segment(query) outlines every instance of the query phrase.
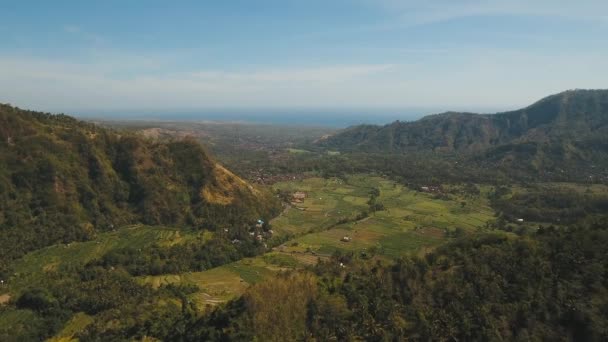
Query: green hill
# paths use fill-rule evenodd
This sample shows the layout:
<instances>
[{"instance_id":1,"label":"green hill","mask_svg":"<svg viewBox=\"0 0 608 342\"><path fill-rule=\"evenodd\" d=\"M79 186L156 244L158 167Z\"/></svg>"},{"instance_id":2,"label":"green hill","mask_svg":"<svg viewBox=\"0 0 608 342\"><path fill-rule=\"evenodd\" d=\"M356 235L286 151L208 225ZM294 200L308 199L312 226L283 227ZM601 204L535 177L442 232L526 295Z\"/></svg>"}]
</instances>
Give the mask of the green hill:
<instances>
[{"instance_id":1,"label":"green hill","mask_svg":"<svg viewBox=\"0 0 608 342\"><path fill-rule=\"evenodd\" d=\"M0 105L0 276L10 261L29 251L60 242L89 240L99 232L112 230L130 223L160 224L205 229L211 229L273 215L277 209L277 201L270 194L249 184L214 161L198 143L189 139L164 142L151 140L128 132L117 132L79 121L66 115L54 115L23 110L6 105Z\"/></svg>"},{"instance_id":2,"label":"green hill","mask_svg":"<svg viewBox=\"0 0 608 342\"><path fill-rule=\"evenodd\" d=\"M396 122L383 126L364 125L351 127L316 143L322 148L375 155L399 155L426 160L433 159L446 160L447 155L456 156L461 166L465 166L475 174L479 174L480 170L493 170L494 174L499 170L504 175L519 180L549 180L608 181L608 90L573 90L550 96L520 110L494 114L480 114L451 112L428 116L413 122Z\"/></svg>"},{"instance_id":3,"label":"green hill","mask_svg":"<svg viewBox=\"0 0 608 342\"><path fill-rule=\"evenodd\" d=\"M479 114L450 112L428 116L413 122L396 122L383 126L364 125L352 127L318 142L322 146L341 149L374 152L399 152L427 150L453 152L472 152L507 144L515 144L527 142L550 142L556 139L567 139L581 142L605 137L608 130L608 90L574 90L547 97L525 108L515 111L493 114Z\"/></svg>"}]
</instances>

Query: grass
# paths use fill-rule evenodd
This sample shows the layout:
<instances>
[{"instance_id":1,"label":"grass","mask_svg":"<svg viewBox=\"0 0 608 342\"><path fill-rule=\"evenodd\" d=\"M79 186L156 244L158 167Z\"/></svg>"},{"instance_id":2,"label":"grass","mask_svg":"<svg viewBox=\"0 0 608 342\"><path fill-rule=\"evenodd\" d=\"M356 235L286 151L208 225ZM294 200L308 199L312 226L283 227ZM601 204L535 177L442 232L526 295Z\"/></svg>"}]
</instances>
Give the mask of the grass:
<instances>
[{"instance_id":1,"label":"grass","mask_svg":"<svg viewBox=\"0 0 608 342\"><path fill-rule=\"evenodd\" d=\"M233 265L233 269L232 271L236 273L242 280L249 284L254 284L263 280L266 276L270 275L270 270L264 267L260 266L241 264L237 263Z\"/></svg>"},{"instance_id":2,"label":"grass","mask_svg":"<svg viewBox=\"0 0 608 342\"><path fill-rule=\"evenodd\" d=\"M47 341L50 342L74 341L78 341L74 337L77 333L81 331L94 321L92 317L84 313L77 313L69 320L61 331L56 335L52 338Z\"/></svg>"},{"instance_id":3,"label":"grass","mask_svg":"<svg viewBox=\"0 0 608 342\"><path fill-rule=\"evenodd\" d=\"M144 284L148 284L155 288L172 283L190 285L196 285L200 290L190 296L200 307L221 303L233 298L243 293L248 286L272 277L278 272L293 267L286 265L277 265L264 259L269 257L265 255L259 257L242 259L242 260L205 271L199 272L192 272L175 275L167 275L138 277L139 281Z\"/></svg>"},{"instance_id":4,"label":"grass","mask_svg":"<svg viewBox=\"0 0 608 342\"><path fill-rule=\"evenodd\" d=\"M36 315L33 311L27 310L12 309L8 309L0 314L0 335L5 334L16 336L17 335L21 335L28 331L28 327L30 323L36 319Z\"/></svg>"},{"instance_id":5,"label":"grass","mask_svg":"<svg viewBox=\"0 0 608 342\"><path fill-rule=\"evenodd\" d=\"M395 234L381 239L379 245L381 249L381 253L388 256L397 257L406 253L416 252L422 249L436 246L436 245L440 244L443 239L443 234L428 233L423 230L421 231L409 231ZM432 229L427 230L432 232Z\"/></svg>"},{"instance_id":6,"label":"grass","mask_svg":"<svg viewBox=\"0 0 608 342\"><path fill-rule=\"evenodd\" d=\"M156 288L165 285L173 283L185 284L198 286L200 290L190 297L200 306L205 306L207 303L213 305L228 300L241 293L247 288L248 284L243 281L238 274L229 269L227 265L202 272L190 272L177 275L146 276L137 278L142 283L149 284Z\"/></svg>"},{"instance_id":7,"label":"grass","mask_svg":"<svg viewBox=\"0 0 608 342\"><path fill-rule=\"evenodd\" d=\"M306 154L311 153L310 151L301 149L289 148L288 147L287 151L292 154Z\"/></svg>"},{"instance_id":8,"label":"grass","mask_svg":"<svg viewBox=\"0 0 608 342\"><path fill-rule=\"evenodd\" d=\"M281 267L290 267L295 268L301 263L298 259L291 255L282 253L273 252L263 255L262 259L267 263L271 265L275 265Z\"/></svg>"},{"instance_id":9,"label":"grass","mask_svg":"<svg viewBox=\"0 0 608 342\"><path fill-rule=\"evenodd\" d=\"M309 197L300 205L306 211L290 210L272 224L276 231L287 231L296 234L297 247L285 244L287 252L313 251L322 255L330 254L337 250L344 251L355 251L375 247L381 253L391 257L414 253L431 248L445 240L445 232L458 228L471 232L483 227L489 220L493 219L493 212L484 196L465 199L451 194L446 200L436 199L433 194L422 193L411 190L384 178L365 175L354 175L345 180L312 178L295 182L277 183L274 188L292 191L306 191ZM369 192L372 188L380 189L380 195L377 201L385 205L385 210L374 213L367 218L358 222L338 224L341 218L352 218L368 208ZM350 242L340 241L345 235L351 238ZM460 205L466 200L466 206Z\"/></svg>"},{"instance_id":10,"label":"grass","mask_svg":"<svg viewBox=\"0 0 608 342\"><path fill-rule=\"evenodd\" d=\"M543 185L553 188L561 188L561 189L574 191L580 193L587 193L597 195L603 195L608 194L608 185L602 184L588 184L566 183L543 183Z\"/></svg>"},{"instance_id":11,"label":"grass","mask_svg":"<svg viewBox=\"0 0 608 342\"><path fill-rule=\"evenodd\" d=\"M301 181L291 182L282 182L275 184L274 188L292 192L299 191L306 192L307 196L303 203L296 204L291 208L287 209L285 213L271 222L274 230L279 233L288 233L299 235L326 229L336 224L342 219L354 217L367 208L366 198L368 190L347 184L337 179L309 178Z\"/></svg>"}]
</instances>

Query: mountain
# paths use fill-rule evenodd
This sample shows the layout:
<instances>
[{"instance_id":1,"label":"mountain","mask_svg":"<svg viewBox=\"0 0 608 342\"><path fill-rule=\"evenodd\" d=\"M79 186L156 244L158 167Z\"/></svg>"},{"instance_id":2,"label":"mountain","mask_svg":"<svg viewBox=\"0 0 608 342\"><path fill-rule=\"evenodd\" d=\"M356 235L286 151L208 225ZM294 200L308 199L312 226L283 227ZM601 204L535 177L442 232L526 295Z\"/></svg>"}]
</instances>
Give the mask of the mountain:
<instances>
[{"instance_id":1,"label":"mountain","mask_svg":"<svg viewBox=\"0 0 608 342\"><path fill-rule=\"evenodd\" d=\"M0 106L0 274L9 261L29 251L56 243L91 239L97 232L111 230L131 223L159 224L209 229L272 216L278 209L277 201L270 193L249 184L213 160L198 142L191 139L160 141L127 132L109 130L62 115L54 115L23 110L7 105Z\"/></svg>"},{"instance_id":2,"label":"mountain","mask_svg":"<svg viewBox=\"0 0 608 342\"><path fill-rule=\"evenodd\" d=\"M608 131L608 90L571 90L547 97L523 109L495 114L481 114L450 112L428 116L413 122L396 122L383 126L364 125L351 127L343 131L319 141L319 145L330 148L374 152L399 152L414 151L473 152L508 144L533 143L543 143L568 140L587 146L589 142L605 144Z\"/></svg>"}]
</instances>

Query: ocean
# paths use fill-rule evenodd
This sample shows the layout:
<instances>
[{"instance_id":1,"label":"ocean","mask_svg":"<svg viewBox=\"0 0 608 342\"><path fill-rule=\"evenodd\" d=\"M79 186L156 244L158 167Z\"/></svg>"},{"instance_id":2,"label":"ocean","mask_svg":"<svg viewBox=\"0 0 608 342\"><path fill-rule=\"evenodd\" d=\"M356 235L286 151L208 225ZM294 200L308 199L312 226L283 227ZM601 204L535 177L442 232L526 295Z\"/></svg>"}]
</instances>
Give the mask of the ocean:
<instances>
[{"instance_id":1,"label":"ocean","mask_svg":"<svg viewBox=\"0 0 608 342\"><path fill-rule=\"evenodd\" d=\"M340 110L279 109L265 110L223 110L169 111L116 111L108 112L88 111L70 115L85 119L118 120L203 121L239 122L260 124L318 126L341 128L361 124L375 124L380 125L390 123L397 120L404 121L410 121L418 119L423 116L434 112L428 109L397 109L379 110L375 109L353 110L340 109Z\"/></svg>"}]
</instances>

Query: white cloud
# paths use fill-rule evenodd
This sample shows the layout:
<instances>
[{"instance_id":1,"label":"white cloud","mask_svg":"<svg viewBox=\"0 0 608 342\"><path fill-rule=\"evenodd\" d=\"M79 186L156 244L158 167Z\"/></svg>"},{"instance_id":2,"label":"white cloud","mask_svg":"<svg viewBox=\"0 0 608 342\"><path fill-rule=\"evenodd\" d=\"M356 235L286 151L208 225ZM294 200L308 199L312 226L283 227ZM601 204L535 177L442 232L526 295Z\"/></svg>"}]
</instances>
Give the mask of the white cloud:
<instances>
[{"instance_id":1,"label":"white cloud","mask_svg":"<svg viewBox=\"0 0 608 342\"><path fill-rule=\"evenodd\" d=\"M394 65L382 64L380 65L358 65L334 66L311 68L285 69L276 69L247 72L228 72L206 71L190 74L193 78L202 81L237 82L242 83L263 83L267 82L271 83L284 82L292 83L307 82L325 82L338 83L383 72L389 70Z\"/></svg>"},{"instance_id":2,"label":"white cloud","mask_svg":"<svg viewBox=\"0 0 608 342\"><path fill-rule=\"evenodd\" d=\"M77 26L73 25L67 25L65 26L64 27L64 31L68 33L79 33L81 32L81 28Z\"/></svg>"},{"instance_id":3,"label":"white cloud","mask_svg":"<svg viewBox=\"0 0 608 342\"><path fill-rule=\"evenodd\" d=\"M427 1L413 0L365 0L372 6L380 6L401 18L399 25L412 26L435 23L454 19L479 16L503 15L522 16L533 16L554 17L588 21L603 21L608 10L608 1L602 0L581 0L577 1L565 0L431 0Z\"/></svg>"},{"instance_id":4,"label":"white cloud","mask_svg":"<svg viewBox=\"0 0 608 342\"><path fill-rule=\"evenodd\" d=\"M347 107L429 107L445 109L475 109L481 107L514 108L528 104L546 95L572 88L606 88L605 77L600 71L608 69L608 59L601 51L573 53L557 55L534 53L527 51L473 49L433 62L420 61L414 64L369 64L245 70L194 70L183 72L161 73L144 70L126 76L116 71L137 61L131 56L125 56L123 60L117 54L113 60L86 64L55 62L38 59L0 57L0 101L38 110L65 111L77 114L78 110L152 109L159 110L223 107Z\"/></svg>"},{"instance_id":5,"label":"white cloud","mask_svg":"<svg viewBox=\"0 0 608 342\"><path fill-rule=\"evenodd\" d=\"M32 106L37 109L95 109L160 107L165 108L188 107L216 107L220 106L235 107L252 105L256 106L328 104L332 101L332 88L338 89L366 81L391 69L392 65L354 65L307 68L260 70L241 72L232 72L208 70L156 75L143 73L129 77L113 77L108 65L62 63L33 59L0 58L0 92L6 98L1 100L24 106ZM323 89L323 93L317 93L318 89Z\"/></svg>"},{"instance_id":6,"label":"white cloud","mask_svg":"<svg viewBox=\"0 0 608 342\"><path fill-rule=\"evenodd\" d=\"M90 44L97 45L106 44L106 39L100 35L86 31L82 27L74 25L64 25L63 30L67 33L85 41Z\"/></svg>"}]
</instances>

